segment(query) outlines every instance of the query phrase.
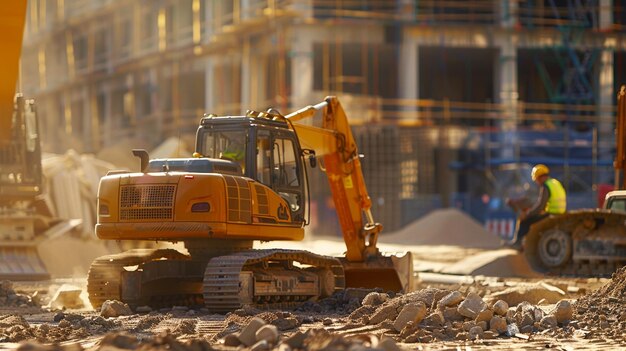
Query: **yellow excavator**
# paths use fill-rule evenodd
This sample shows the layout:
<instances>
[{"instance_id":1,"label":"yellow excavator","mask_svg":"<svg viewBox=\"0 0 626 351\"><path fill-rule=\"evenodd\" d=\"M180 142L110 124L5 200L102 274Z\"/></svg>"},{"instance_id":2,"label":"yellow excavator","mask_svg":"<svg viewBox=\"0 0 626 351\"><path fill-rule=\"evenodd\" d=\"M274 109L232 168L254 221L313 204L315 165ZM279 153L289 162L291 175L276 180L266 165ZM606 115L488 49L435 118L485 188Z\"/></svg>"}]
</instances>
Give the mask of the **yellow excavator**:
<instances>
[{"instance_id":1,"label":"yellow excavator","mask_svg":"<svg viewBox=\"0 0 626 351\"><path fill-rule=\"evenodd\" d=\"M345 112L336 97L327 97L324 101L284 116L272 109L265 112L248 111L245 116L204 116L198 126L194 158L151 159L145 150L132 150L140 158L141 172L112 171L101 179L98 198L97 237L110 240L152 240L184 243L187 253L171 249L138 249L98 258L92 263L88 276L89 299L96 309L109 299L121 300L133 306L194 305L203 305L215 312L231 311L245 305L276 306L284 307L329 296L346 287L380 288L397 291L410 291L413 280L412 258L410 253L401 256L381 254L376 245L382 226L374 220L356 145ZM253 240L302 240L308 219L308 198L307 161L313 169L318 165L327 175L347 250L345 257L335 258L301 250L271 249L252 249ZM321 114L321 127L303 123Z\"/></svg>"},{"instance_id":2,"label":"yellow excavator","mask_svg":"<svg viewBox=\"0 0 626 351\"><path fill-rule=\"evenodd\" d=\"M0 32L3 36L0 60L0 279L23 280L32 280L47 279L49 275L37 252L37 246L42 233L50 227L50 222L43 216L39 216L35 208L36 197L41 193L42 176L41 163L41 153L34 102L16 93L19 71L19 64L27 1L5 1L0 7Z\"/></svg>"}]
</instances>

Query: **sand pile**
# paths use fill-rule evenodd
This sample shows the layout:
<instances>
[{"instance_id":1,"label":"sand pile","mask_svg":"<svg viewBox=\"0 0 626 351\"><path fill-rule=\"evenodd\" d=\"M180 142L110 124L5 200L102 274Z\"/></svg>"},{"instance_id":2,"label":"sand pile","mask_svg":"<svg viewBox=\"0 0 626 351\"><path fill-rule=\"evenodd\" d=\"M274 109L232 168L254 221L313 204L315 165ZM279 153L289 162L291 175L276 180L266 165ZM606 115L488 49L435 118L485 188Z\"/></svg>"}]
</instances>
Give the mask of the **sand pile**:
<instances>
[{"instance_id":1,"label":"sand pile","mask_svg":"<svg viewBox=\"0 0 626 351\"><path fill-rule=\"evenodd\" d=\"M579 299L576 303L575 319L578 321L574 326L580 328L586 333L585 338L594 337L613 338L626 342L626 335L623 330L626 330L626 267L622 267L612 275L612 279L605 285L601 288Z\"/></svg>"},{"instance_id":2,"label":"sand pile","mask_svg":"<svg viewBox=\"0 0 626 351\"><path fill-rule=\"evenodd\" d=\"M500 240L494 235L490 233L479 223L458 209L452 208L438 210L432 211L427 215L409 224L403 228L395 232L384 235L380 240L386 243L390 243L414 245L450 245L471 248L496 248L500 247Z\"/></svg>"}]
</instances>

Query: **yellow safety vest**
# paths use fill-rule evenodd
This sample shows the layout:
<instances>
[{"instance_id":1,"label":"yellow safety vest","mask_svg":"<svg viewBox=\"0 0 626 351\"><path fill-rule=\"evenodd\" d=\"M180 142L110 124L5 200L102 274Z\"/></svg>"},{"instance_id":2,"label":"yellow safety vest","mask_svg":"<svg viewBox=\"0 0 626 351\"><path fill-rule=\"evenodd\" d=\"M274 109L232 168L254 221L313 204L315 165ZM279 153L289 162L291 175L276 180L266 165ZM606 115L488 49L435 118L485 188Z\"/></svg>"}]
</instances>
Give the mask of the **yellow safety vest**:
<instances>
[{"instance_id":1,"label":"yellow safety vest","mask_svg":"<svg viewBox=\"0 0 626 351\"><path fill-rule=\"evenodd\" d=\"M565 190L560 182L553 178L549 178L545 183L550 191L550 195L544 211L551 214L563 214L566 210L566 194Z\"/></svg>"}]
</instances>

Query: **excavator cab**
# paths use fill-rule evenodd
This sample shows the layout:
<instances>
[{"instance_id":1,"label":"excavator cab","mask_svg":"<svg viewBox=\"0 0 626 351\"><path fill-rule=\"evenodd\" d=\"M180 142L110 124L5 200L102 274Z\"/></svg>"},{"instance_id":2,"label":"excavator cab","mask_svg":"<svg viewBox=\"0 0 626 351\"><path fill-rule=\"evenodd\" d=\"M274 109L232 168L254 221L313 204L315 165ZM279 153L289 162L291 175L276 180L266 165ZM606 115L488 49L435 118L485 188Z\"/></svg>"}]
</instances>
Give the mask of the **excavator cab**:
<instances>
[{"instance_id":1,"label":"excavator cab","mask_svg":"<svg viewBox=\"0 0 626 351\"><path fill-rule=\"evenodd\" d=\"M209 158L218 158L238 163L241 168L243 176L250 178L270 188L287 202L288 206L278 210L278 216L284 218L291 217L292 222L304 224L307 206L305 192L307 181L306 174L302 160L302 154L297 138L286 122L274 120L267 118L233 117L225 118L217 118L209 116L203 119L197 133L196 154ZM289 217L287 211L291 212Z\"/></svg>"}]
</instances>

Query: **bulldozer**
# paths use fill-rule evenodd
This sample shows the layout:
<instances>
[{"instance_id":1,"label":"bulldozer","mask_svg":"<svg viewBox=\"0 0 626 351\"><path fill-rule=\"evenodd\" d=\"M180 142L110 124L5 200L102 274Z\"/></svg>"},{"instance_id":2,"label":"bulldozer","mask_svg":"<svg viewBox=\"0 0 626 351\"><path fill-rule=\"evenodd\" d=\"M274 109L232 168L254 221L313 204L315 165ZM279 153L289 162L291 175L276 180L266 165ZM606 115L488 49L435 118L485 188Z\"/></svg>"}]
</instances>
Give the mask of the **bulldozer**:
<instances>
[{"instance_id":1,"label":"bulldozer","mask_svg":"<svg viewBox=\"0 0 626 351\"><path fill-rule=\"evenodd\" d=\"M146 150L132 150L140 160L140 172L112 171L101 179L98 193L96 235L102 240L151 240L183 243L187 252L171 249L137 249L96 259L89 269L87 287L91 304L97 309L107 300L120 300L132 306L203 305L213 312L228 312L244 306L285 307L330 296L346 287L382 288L388 291L410 291L413 283L412 255L385 255L378 250L377 241L383 226L374 220L357 148L346 114L337 98L332 97L284 116L274 109L263 112L249 111L243 116L204 115L197 130L194 157L150 160ZM329 257L302 250L273 249L253 249L253 241L303 240L305 226L310 222L308 172L318 167L327 175L346 247L345 257ZM321 127L310 124L314 116L321 116Z\"/></svg>"},{"instance_id":2,"label":"bulldozer","mask_svg":"<svg viewBox=\"0 0 626 351\"><path fill-rule=\"evenodd\" d=\"M615 175L615 188L620 189L607 194L602 208L568 211L561 215L552 215L532 225L523 242L524 255L533 269L539 272L552 275L587 276L592 277L609 276L620 267L626 265L626 180L624 176L626 165L626 87L622 86L617 98L616 155L614 163Z\"/></svg>"}]
</instances>

